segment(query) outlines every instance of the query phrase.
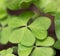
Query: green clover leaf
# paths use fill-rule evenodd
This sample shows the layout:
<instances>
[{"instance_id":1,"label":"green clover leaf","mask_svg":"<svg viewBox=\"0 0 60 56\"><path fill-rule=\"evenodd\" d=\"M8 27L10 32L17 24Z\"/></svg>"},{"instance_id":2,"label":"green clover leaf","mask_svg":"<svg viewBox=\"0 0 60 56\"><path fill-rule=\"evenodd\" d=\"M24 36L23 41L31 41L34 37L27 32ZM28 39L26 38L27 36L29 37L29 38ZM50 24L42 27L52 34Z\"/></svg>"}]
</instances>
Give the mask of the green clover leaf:
<instances>
[{"instance_id":1,"label":"green clover leaf","mask_svg":"<svg viewBox=\"0 0 60 56\"><path fill-rule=\"evenodd\" d=\"M36 45L37 46L50 46L54 45L55 41L52 37L48 36L47 39L40 41L41 40L37 40Z\"/></svg>"},{"instance_id":2,"label":"green clover leaf","mask_svg":"<svg viewBox=\"0 0 60 56\"><path fill-rule=\"evenodd\" d=\"M29 56L29 55L31 52L33 48L34 47L26 47L20 44L18 44L18 55L21 56Z\"/></svg>"},{"instance_id":3,"label":"green clover leaf","mask_svg":"<svg viewBox=\"0 0 60 56\"><path fill-rule=\"evenodd\" d=\"M39 17L29 26L32 31L37 38L38 39L42 40L46 38L47 36L47 31L51 24L51 22L49 18L45 17Z\"/></svg>"},{"instance_id":4,"label":"green clover leaf","mask_svg":"<svg viewBox=\"0 0 60 56\"><path fill-rule=\"evenodd\" d=\"M30 55L33 56L38 56L36 55L41 56L54 56L54 50L52 48L48 47L36 47L32 54Z\"/></svg>"},{"instance_id":5,"label":"green clover leaf","mask_svg":"<svg viewBox=\"0 0 60 56\"><path fill-rule=\"evenodd\" d=\"M32 46L35 42L35 37L32 33L31 31L30 33L30 30L26 28L23 28L13 31L9 38L9 41L13 43L21 43L23 45L28 46ZM29 38L29 36L30 36L30 37Z\"/></svg>"},{"instance_id":6,"label":"green clover leaf","mask_svg":"<svg viewBox=\"0 0 60 56\"><path fill-rule=\"evenodd\" d=\"M0 56L9 56L7 55L11 56L15 56L16 55L12 54L13 50L12 48L8 48L8 49L0 51Z\"/></svg>"},{"instance_id":7,"label":"green clover leaf","mask_svg":"<svg viewBox=\"0 0 60 56\"><path fill-rule=\"evenodd\" d=\"M18 16L9 16L7 20L8 24L9 27L14 28L27 25L27 23L31 17L32 18L34 15L34 13L30 11L26 11Z\"/></svg>"}]
</instances>

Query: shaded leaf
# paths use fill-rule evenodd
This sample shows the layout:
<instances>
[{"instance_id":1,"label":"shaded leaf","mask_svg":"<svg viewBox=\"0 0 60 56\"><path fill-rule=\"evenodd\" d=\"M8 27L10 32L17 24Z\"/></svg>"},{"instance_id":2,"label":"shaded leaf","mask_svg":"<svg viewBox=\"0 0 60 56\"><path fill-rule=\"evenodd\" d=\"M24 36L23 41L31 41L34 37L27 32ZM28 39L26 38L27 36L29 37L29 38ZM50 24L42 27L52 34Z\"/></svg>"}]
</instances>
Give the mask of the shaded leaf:
<instances>
[{"instance_id":1,"label":"shaded leaf","mask_svg":"<svg viewBox=\"0 0 60 56\"><path fill-rule=\"evenodd\" d=\"M55 17L55 29L56 35L59 41L60 39L60 13L57 13Z\"/></svg>"},{"instance_id":2,"label":"shaded leaf","mask_svg":"<svg viewBox=\"0 0 60 56\"><path fill-rule=\"evenodd\" d=\"M18 44L18 55L21 56L29 56L29 55L31 52L33 48L34 47L26 47L20 44Z\"/></svg>"},{"instance_id":3,"label":"shaded leaf","mask_svg":"<svg viewBox=\"0 0 60 56\"><path fill-rule=\"evenodd\" d=\"M56 41L56 42L54 46L56 49L60 49L60 40Z\"/></svg>"},{"instance_id":4,"label":"shaded leaf","mask_svg":"<svg viewBox=\"0 0 60 56\"><path fill-rule=\"evenodd\" d=\"M48 36L46 39L41 41L37 40L36 45L39 46L50 46L54 45L55 41L53 38Z\"/></svg>"}]
</instances>

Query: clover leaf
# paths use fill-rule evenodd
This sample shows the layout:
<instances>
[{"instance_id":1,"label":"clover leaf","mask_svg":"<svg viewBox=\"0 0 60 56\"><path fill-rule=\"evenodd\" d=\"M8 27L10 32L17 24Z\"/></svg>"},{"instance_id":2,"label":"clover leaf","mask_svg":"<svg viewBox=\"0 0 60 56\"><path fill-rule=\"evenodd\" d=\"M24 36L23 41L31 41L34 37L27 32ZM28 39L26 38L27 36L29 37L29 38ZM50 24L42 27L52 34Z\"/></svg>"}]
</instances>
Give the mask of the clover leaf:
<instances>
[{"instance_id":1,"label":"clover leaf","mask_svg":"<svg viewBox=\"0 0 60 56\"><path fill-rule=\"evenodd\" d=\"M20 44L18 44L18 55L21 56L29 56L29 55L31 52L33 48L34 47L26 47Z\"/></svg>"},{"instance_id":2,"label":"clover leaf","mask_svg":"<svg viewBox=\"0 0 60 56\"><path fill-rule=\"evenodd\" d=\"M33 45L35 41L35 37L32 33L31 31L26 28L22 28L17 30L16 30L12 32L11 36L9 37L9 41L13 43L20 43L20 41L22 45L29 46ZM29 36L30 36L30 37L29 38ZM17 39L16 40L16 38L17 38Z\"/></svg>"},{"instance_id":3,"label":"clover leaf","mask_svg":"<svg viewBox=\"0 0 60 56\"><path fill-rule=\"evenodd\" d=\"M14 49L10 48L5 50L0 51L0 56L9 56L7 55L11 56L15 56L16 55L12 54L13 50Z\"/></svg>"},{"instance_id":4,"label":"clover leaf","mask_svg":"<svg viewBox=\"0 0 60 56\"><path fill-rule=\"evenodd\" d=\"M51 24L51 22L49 18L45 17L39 17L28 27L30 27L33 33L34 33L37 38L38 39L42 40L46 38L47 36L47 31ZM47 23L46 24L46 22L47 22Z\"/></svg>"},{"instance_id":5,"label":"clover leaf","mask_svg":"<svg viewBox=\"0 0 60 56\"><path fill-rule=\"evenodd\" d=\"M0 19L1 19L7 16L6 5L5 7L6 0L0 0Z\"/></svg>"},{"instance_id":6,"label":"clover leaf","mask_svg":"<svg viewBox=\"0 0 60 56\"><path fill-rule=\"evenodd\" d=\"M50 46L54 45L55 41L52 37L48 36L45 40L39 41L41 40L37 40L36 45L37 46Z\"/></svg>"},{"instance_id":7,"label":"clover leaf","mask_svg":"<svg viewBox=\"0 0 60 56\"><path fill-rule=\"evenodd\" d=\"M52 48L46 47L36 47L32 54L30 55L33 56L38 56L36 55L41 56L54 56L54 50Z\"/></svg>"},{"instance_id":8,"label":"clover leaf","mask_svg":"<svg viewBox=\"0 0 60 56\"><path fill-rule=\"evenodd\" d=\"M27 25L27 23L29 20L30 19L34 16L34 13L30 11L26 11L18 16L10 16L7 18L8 26L12 28L14 28Z\"/></svg>"}]
</instances>

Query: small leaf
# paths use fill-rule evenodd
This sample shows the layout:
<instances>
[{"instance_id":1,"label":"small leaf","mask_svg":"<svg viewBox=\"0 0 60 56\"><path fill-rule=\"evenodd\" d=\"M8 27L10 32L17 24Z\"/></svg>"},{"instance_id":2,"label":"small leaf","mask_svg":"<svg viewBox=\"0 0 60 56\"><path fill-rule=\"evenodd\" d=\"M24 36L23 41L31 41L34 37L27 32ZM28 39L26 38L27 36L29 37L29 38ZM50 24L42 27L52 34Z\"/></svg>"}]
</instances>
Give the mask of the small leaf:
<instances>
[{"instance_id":1,"label":"small leaf","mask_svg":"<svg viewBox=\"0 0 60 56\"><path fill-rule=\"evenodd\" d=\"M33 48L34 47L26 47L20 44L18 44L18 55L21 56L29 56L29 55L31 52Z\"/></svg>"},{"instance_id":2,"label":"small leaf","mask_svg":"<svg viewBox=\"0 0 60 56\"><path fill-rule=\"evenodd\" d=\"M52 46L55 42L55 40L51 37L48 36L45 40L39 41L41 40L37 40L36 45L39 46Z\"/></svg>"},{"instance_id":3,"label":"small leaf","mask_svg":"<svg viewBox=\"0 0 60 56\"><path fill-rule=\"evenodd\" d=\"M60 40L56 41L56 42L54 46L56 49L60 49Z\"/></svg>"},{"instance_id":4,"label":"small leaf","mask_svg":"<svg viewBox=\"0 0 60 56\"><path fill-rule=\"evenodd\" d=\"M8 27L4 28L2 28L0 41L2 44L7 44L9 40L9 37L11 33L11 29Z\"/></svg>"},{"instance_id":5,"label":"small leaf","mask_svg":"<svg viewBox=\"0 0 60 56\"><path fill-rule=\"evenodd\" d=\"M36 47L32 54L30 55L33 56L54 56L54 50L52 48L46 47Z\"/></svg>"}]
</instances>

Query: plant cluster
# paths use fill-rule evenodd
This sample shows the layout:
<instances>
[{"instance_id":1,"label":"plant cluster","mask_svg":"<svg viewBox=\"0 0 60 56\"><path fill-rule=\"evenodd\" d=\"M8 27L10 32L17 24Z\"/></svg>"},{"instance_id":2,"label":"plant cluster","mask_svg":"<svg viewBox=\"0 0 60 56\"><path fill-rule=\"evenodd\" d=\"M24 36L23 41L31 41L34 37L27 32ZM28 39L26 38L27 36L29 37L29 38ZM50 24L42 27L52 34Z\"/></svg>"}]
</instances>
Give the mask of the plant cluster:
<instances>
[{"instance_id":1,"label":"plant cluster","mask_svg":"<svg viewBox=\"0 0 60 56\"><path fill-rule=\"evenodd\" d=\"M19 56L55 56L56 53L54 49L52 48L55 48L60 49L60 44L59 46L60 42L60 28L59 30L60 26L59 28L60 24L59 26L60 21L59 23L60 17L60 12L59 14L60 10L60 5L59 7L60 3L60 0L37 0L39 1L35 0L1 0L0 3L0 44L1 44L5 45L9 42L13 44L17 44L19 46L15 46L18 48L16 49L15 49L18 55ZM45 13L50 13L50 14L55 16L55 22L56 34L58 38L58 40L55 44L55 40L53 39L54 38L48 35L48 30L51 25L51 21L50 18L43 16L36 16L38 15L34 12L29 10L23 12L19 15L10 15L7 10L7 9L12 10L26 9L30 7L31 4L33 4L40 10ZM13 46L12 48L9 48L5 50L0 51L0 56L15 56L15 54L13 54L14 50ZM33 22L30 22L30 18L32 21Z\"/></svg>"}]
</instances>

